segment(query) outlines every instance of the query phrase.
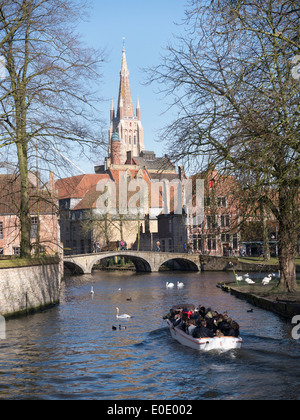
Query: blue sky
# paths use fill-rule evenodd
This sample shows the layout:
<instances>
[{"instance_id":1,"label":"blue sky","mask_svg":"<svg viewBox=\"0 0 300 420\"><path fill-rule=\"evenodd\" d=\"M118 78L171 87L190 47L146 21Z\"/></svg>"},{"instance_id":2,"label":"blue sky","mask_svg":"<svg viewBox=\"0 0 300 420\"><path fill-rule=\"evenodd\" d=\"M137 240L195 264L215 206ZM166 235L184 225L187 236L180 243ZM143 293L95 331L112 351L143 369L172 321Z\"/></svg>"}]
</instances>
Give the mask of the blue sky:
<instances>
[{"instance_id":1,"label":"blue sky","mask_svg":"<svg viewBox=\"0 0 300 420\"><path fill-rule=\"evenodd\" d=\"M158 136L157 131L163 127L170 119L170 115L160 115L166 108L167 101L163 101L161 96L155 94L155 85L147 86L143 85L147 77L141 69L160 63L160 55L164 53L163 48L172 40L173 34L181 32L182 28L175 24L183 21L187 0L154 0L150 1L128 0L117 0L111 1L91 0L93 7L88 21L80 25L79 29L86 44L101 49L106 49L108 53L108 59L102 69L103 78L99 94L106 100L99 106L102 116L106 122L108 131L109 123L110 100L112 96L116 104L118 97L119 73L121 66L123 42L121 38L125 37L127 60L130 73L131 90L134 104L139 95L142 113L142 123L144 128L145 146L147 150L154 150L159 156L167 152L166 144L156 142ZM83 159L77 163L85 172L93 172L93 162ZM96 156L95 161L101 160L106 156Z\"/></svg>"}]
</instances>

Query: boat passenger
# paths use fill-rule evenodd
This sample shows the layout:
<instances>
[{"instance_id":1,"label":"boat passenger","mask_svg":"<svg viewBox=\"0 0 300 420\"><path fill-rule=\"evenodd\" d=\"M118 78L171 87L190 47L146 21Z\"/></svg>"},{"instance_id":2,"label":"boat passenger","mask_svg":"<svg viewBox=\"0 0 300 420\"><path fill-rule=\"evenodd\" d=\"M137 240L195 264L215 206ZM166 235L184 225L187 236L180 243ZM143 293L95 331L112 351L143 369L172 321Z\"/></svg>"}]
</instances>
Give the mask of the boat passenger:
<instances>
[{"instance_id":1,"label":"boat passenger","mask_svg":"<svg viewBox=\"0 0 300 420\"><path fill-rule=\"evenodd\" d=\"M234 335L233 336L237 338L240 336L240 330L239 330L240 328L238 323L234 321L233 321L231 325L234 332Z\"/></svg>"},{"instance_id":2,"label":"boat passenger","mask_svg":"<svg viewBox=\"0 0 300 420\"><path fill-rule=\"evenodd\" d=\"M226 322L224 323L222 327L222 331L224 335L224 336L228 336L235 337L236 332L235 331L232 327L232 322L231 318L228 318Z\"/></svg>"},{"instance_id":3,"label":"boat passenger","mask_svg":"<svg viewBox=\"0 0 300 420\"><path fill-rule=\"evenodd\" d=\"M206 320L202 320L201 322L200 320L200 325L198 325L195 329L193 333L193 337L196 338L202 338L206 337L213 338L214 336L214 335L213 331L208 328L207 329L207 324Z\"/></svg>"},{"instance_id":4,"label":"boat passenger","mask_svg":"<svg viewBox=\"0 0 300 420\"><path fill-rule=\"evenodd\" d=\"M182 319L182 314L180 313L175 315L173 323L174 327L180 326Z\"/></svg>"},{"instance_id":5,"label":"boat passenger","mask_svg":"<svg viewBox=\"0 0 300 420\"><path fill-rule=\"evenodd\" d=\"M200 305L199 308L199 315L200 315L204 318L206 314L206 309L205 307Z\"/></svg>"},{"instance_id":6,"label":"boat passenger","mask_svg":"<svg viewBox=\"0 0 300 420\"><path fill-rule=\"evenodd\" d=\"M192 336L194 331L196 327L196 323L195 318L194 320L193 318L189 320L188 324L187 333Z\"/></svg>"},{"instance_id":7,"label":"boat passenger","mask_svg":"<svg viewBox=\"0 0 300 420\"><path fill-rule=\"evenodd\" d=\"M208 308L205 316L207 317L205 318L211 318L209 319L213 318L213 316L211 308Z\"/></svg>"},{"instance_id":8,"label":"boat passenger","mask_svg":"<svg viewBox=\"0 0 300 420\"><path fill-rule=\"evenodd\" d=\"M194 315L194 311L186 309L183 309L182 313L188 317L189 319Z\"/></svg>"}]
</instances>

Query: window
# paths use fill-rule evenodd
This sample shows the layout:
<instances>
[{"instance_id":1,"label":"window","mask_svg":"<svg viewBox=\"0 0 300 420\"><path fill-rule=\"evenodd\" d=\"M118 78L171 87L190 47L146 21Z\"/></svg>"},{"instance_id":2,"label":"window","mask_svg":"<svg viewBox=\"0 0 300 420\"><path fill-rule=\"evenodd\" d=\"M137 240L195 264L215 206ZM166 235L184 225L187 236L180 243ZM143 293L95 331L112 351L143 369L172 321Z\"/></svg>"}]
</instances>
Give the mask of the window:
<instances>
[{"instance_id":1,"label":"window","mask_svg":"<svg viewBox=\"0 0 300 420\"><path fill-rule=\"evenodd\" d=\"M239 235L235 234L233 236L233 249L236 250L239 248L238 243L238 236Z\"/></svg>"},{"instance_id":2,"label":"window","mask_svg":"<svg viewBox=\"0 0 300 420\"><path fill-rule=\"evenodd\" d=\"M196 234L194 235L193 236L193 241L194 251L202 251L202 235L198 235Z\"/></svg>"},{"instance_id":3,"label":"window","mask_svg":"<svg viewBox=\"0 0 300 420\"><path fill-rule=\"evenodd\" d=\"M215 228L217 226L216 221L216 217L214 216L207 216L207 227L210 228Z\"/></svg>"},{"instance_id":4,"label":"window","mask_svg":"<svg viewBox=\"0 0 300 420\"><path fill-rule=\"evenodd\" d=\"M3 222L0 222L0 239L3 239Z\"/></svg>"},{"instance_id":5,"label":"window","mask_svg":"<svg viewBox=\"0 0 300 420\"><path fill-rule=\"evenodd\" d=\"M31 237L32 239L36 239L38 234L38 217L32 217L31 220Z\"/></svg>"},{"instance_id":6,"label":"window","mask_svg":"<svg viewBox=\"0 0 300 420\"><path fill-rule=\"evenodd\" d=\"M218 207L226 207L227 205L227 201L226 197L218 197L217 201Z\"/></svg>"},{"instance_id":7,"label":"window","mask_svg":"<svg viewBox=\"0 0 300 420\"><path fill-rule=\"evenodd\" d=\"M16 256L20 256L21 252L20 247L13 247L13 255Z\"/></svg>"},{"instance_id":8,"label":"window","mask_svg":"<svg viewBox=\"0 0 300 420\"><path fill-rule=\"evenodd\" d=\"M168 223L168 229L169 233L172 233L173 229L172 224L172 220L169 220Z\"/></svg>"},{"instance_id":9,"label":"window","mask_svg":"<svg viewBox=\"0 0 300 420\"><path fill-rule=\"evenodd\" d=\"M222 234L221 237L221 241L224 242L231 242L231 235L229 234Z\"/></svg>"},{"instance_id":10,"label":"window","mask_svg":"<svg viewBox=\"0 0 300 420\"><path fill-rule=\"evenodd\" d=\"M2 248L0 248L0 255L4 255L4 249Z\"/></svg>"},{"instance_id":11,"label":"window","mask_svg":"<svg viewBox=\"0 0 300 420\"><path fill-rule=\"evenodd\" d=\"M214 179L213 178L210 182L210 189L215 189L216 184Z\"/></svg>"},{"instance_id":12,"label":"window","mask_svg":"<svg viewBox=\"0 0 300 420\"><path fill-rule=\"evenodd\" d=\"M225 215L221 216L221 227L230 227L230 216L228 215Z\"/></svg>"},{"instance_id":13,"label":"window","mask_svg":"<svg viewBox=\"0 0 300 420\"><path fill-rule=\"evenodd\" d=\"M216 236L214 235L208 235L207 240L207 249L210 251L216 251Z\"/></svg>"}]
</instances>

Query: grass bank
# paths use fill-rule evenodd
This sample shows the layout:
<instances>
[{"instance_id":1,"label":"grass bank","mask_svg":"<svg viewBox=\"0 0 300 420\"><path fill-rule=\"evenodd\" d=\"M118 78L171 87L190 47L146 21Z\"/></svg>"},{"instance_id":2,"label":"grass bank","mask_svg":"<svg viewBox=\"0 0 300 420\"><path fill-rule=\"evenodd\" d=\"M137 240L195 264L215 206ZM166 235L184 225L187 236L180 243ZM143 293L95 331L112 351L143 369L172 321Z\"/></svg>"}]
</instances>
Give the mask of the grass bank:
<instances>
[{"instance_id":1,"label":"grass bank","mask_svg":"<svg viewBox=\"0 0 300 420\"><path fill-rule=\"evenodd\" d=\"M268 265L272 265L276 266L276 264L279 268L279 262L278 258L272 258L268 261L266 261L261 257L241 257L240 256L239 261L248 264L253 264ZM297 266L300 270L300 257L299 257L295 259L295 261Z\"/></svg>"},{"instance_id":2,"label":"grass bank","mask_svg":"<svg viewBox=\"0 0 300 420\"><path fill-rule=\"evenodd\" d=\"M34 258L27 258L29 259L15 257L15 258L12 257L8 259L0 259L0 269L13 268L22 267L26 267L42 265L56 264L59 263L60 259L58 256L44 256L46 257Z\"/></svg>"}]
</instances>

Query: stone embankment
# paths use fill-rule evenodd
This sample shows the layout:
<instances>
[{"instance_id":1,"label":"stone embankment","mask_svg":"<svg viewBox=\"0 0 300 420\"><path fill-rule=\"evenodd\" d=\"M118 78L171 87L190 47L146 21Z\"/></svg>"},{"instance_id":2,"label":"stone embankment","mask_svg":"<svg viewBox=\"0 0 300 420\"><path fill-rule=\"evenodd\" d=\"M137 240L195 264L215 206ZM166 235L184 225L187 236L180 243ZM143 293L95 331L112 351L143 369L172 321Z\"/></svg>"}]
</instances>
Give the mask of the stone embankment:
<instances>
[{"instance_id":1,"label":"stone embankment","mask_svg":"<svg viewBox=\"0 0 300 420\"><path fill-rule=\"evenodd\" d=\"M59 304L61 280L63 276L63 267L57 259L52 262L47 262L41 265L30 265L19 267L11 267L6 268L0 267L0 315L6 317L25 315L54 305Z\"/></svg>"},{"instance_id":2,"label":"stone embankment","mask_svg":"<svg viewBox=\"0 0 300 420\"><path fill-rule=\"evenodd\" d=\"M300 315L300 295L298 294L293 295L289 296L272 295L271 293L269 296L266 289L265 295L257 291L257 286L238 286L233 283L228 283L226 284L219 285L223 291L230 293L237 298L245 300L251 304L258 307L275 313L279 315L288 319L292 319L295 315Z\"/></svg>"}]
</instances>

